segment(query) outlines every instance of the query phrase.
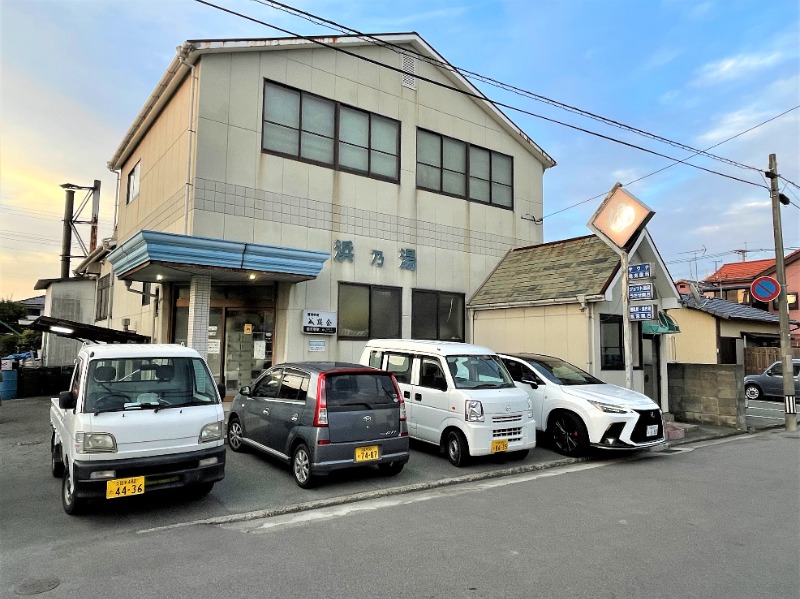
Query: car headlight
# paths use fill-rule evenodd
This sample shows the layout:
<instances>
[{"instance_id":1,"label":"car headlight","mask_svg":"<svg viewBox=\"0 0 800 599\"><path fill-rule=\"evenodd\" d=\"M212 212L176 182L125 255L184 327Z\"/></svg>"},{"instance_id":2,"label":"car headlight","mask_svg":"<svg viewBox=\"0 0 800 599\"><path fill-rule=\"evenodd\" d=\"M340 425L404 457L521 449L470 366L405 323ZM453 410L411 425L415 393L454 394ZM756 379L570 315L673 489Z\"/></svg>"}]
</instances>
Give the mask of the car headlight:
<instances>
[{"instance_id":1,"label":"car headlight","mask_svg":"<svg viewBox=\"0 0 800 599\"><path fill-rule=\"evenodd\" d=\"M207 424L202 428L198 439L198 443L204 443L222 439L224 428L224 421L218 421L216 422Z\"/></svg>"},{"instance_id":2,"label":"car headlight","mask_svg":"<svg viewBox=\"0 0 800 599\"><path fill-rule=\"evenodd\" d=\"M117 451L116 441L113 435L109 433L91 433L77 432L75 438L75 448L77 453L85 454L86 453L112 453Z\"/></svg>"},{"instance_id":3,"label":"car headlight","mask_svg":"<svg viewBox=\"0 0 800 599\"><path fill-rule=\"evenodd\" d=\"M592 406L604 412L609 413L623 414L631 412L626 408L622 407L601 402L592 400L587 400Z\"/></svg>"},{"instance_id":4,"label":"car headlight","mask_svg":"<svg viewBox=\"0 0 800 599\"><path fill-rule=\"evenodd\" d=\"M467 422L484 422L484 414L482 404L479 400L467 400L465 407L465 417Z\"/></svg>"}]
</instances>

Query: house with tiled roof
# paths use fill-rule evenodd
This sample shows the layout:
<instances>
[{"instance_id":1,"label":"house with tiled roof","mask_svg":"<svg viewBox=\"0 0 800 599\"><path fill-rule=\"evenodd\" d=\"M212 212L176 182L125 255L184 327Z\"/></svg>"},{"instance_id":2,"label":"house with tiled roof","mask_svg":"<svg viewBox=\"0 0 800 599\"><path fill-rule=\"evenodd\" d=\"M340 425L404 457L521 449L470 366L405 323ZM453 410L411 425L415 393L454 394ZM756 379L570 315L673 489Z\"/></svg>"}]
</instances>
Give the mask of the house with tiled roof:
<instances>
[{"instance_id":1,"label":"house with tiled roof","mask_svg":"<svg viewBox=\"0 0 800 599\"><path fill-rule=\"evenodd\" d=\"M541 353L560 357L611 383L625 385L620 257L595 234L571 239L512 249L501 260L467 304L474 342L507 353ZM645 230L630 253L630 264L650 263L656 299L651 301L662 320L632 322L633 388L648 395L666 407L666 364L660 348L664 333L676 330L665 314L666 310L680 307L679 295L649 233Z\"/></svg>"},{"instance_id":2,"label":"house with tiled roof","mask_svg":"<svg viewBox=\"0 0 800 599\"><path fill-rule=\"evenodd\" d=\"M751 296L750 287L755 279L763 275L777 278L776 261L772 259L758 260L723 264L717 271L701 282L700 287L704 294L761 309L777 315L779 311L778 299L768 303L758 301ZM800 320L800 306L798 299L800 288L800 250L796 250L783 258L787 289L787 300L789 308L789 319ZM800 348L800 330L796 327L790 331L792 346Z\"/></svg>"},{"instance_id":3,"label":"house with tiled roof","mask_svg":"<svg viewBox=\"0 0 800 599\"><path fill-rule=\"evenodd\" d=\"M682 297L682 305L680 309L670 311L670 316L680 328L681 335L670 335L667 345L667 355L670 361L704 364L744 364L744 350L749 347L770 346L778 346L780 328L778 315L761 309L714 297L686 295ZM799 323L793 320L794 327Z\"/></svg>"}]
</instances>

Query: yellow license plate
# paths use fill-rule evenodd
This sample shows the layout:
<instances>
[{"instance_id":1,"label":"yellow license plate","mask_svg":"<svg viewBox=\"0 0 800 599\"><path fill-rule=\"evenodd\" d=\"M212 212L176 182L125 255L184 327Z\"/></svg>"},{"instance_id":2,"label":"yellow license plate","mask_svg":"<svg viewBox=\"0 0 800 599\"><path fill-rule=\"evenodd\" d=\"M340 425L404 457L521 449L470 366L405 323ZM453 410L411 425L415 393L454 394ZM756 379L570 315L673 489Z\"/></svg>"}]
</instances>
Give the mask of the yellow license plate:
<instances>
[{"instance_id":1,"label":"yellow license plate","mask_svg":"<svg viewBox=\"0 0 800 599\"><path fill-rule=\"evenodd\" d=\"M379 459L379 450L378 446L367 446L365 447L357 447L355 450L355 462L371 461Z\"/></svg>"},{"instance_id":2,"label":"yellow license plate","mask_svg":"<svg viewBox=\"0 0 800 599\"><path fill-rule=\"evenodd\" d=\"M504 452L508 450L508 439L499 439L491 441L491 453Z\"/></svg>"},{"instance_id":3,"label":"yellow license plate","mask_svg":"<svg viewBox=\"0 0 800 599\"><path fill-rule=\"evenodd\" d=\"M107 481L106 498L108 499L126 497L145 493L145 478L142 476L122 479L115 479Z\"/></svg>"}]
</instances>

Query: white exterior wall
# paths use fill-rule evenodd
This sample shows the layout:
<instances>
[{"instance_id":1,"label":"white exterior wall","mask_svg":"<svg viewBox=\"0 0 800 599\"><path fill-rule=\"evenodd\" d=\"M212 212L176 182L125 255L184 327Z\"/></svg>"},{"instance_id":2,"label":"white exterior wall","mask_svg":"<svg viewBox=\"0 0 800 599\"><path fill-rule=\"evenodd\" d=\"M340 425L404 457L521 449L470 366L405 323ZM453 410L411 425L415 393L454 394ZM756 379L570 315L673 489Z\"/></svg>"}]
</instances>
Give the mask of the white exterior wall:
<instances>
[{"instance_id":1,"label":"white exterior wall","mask_svg":"<svg viewBox=\"0 0 800 599\"><path fill-rule=\"evenodd\" d=\"M196 161L190 235L331 252L330 257L316 281L279 286L275 359L358 359L364 343L317 336L312 339L327 339L328 352L307 353L307 337L300 332L303 309L337 311L338 281L403 287L403 336L411 334L411 289L416 288L472 294L509 248L542 242L541 227L521 218L525 213L541 217L543 165L531 153L522 138L510 135L486 110L467 97L418 81L418 92L401 86L401 74L325 49L276 51L205 55L200 62ZM401 121L400 184L392 183L261 153L261 119L265 78ZM507 210L416 189L416 131L420 127L514 156L514 210ZM354 263L333 261L335 240L353 241L355 252ZM393 65L401 62L391 50L370 47L352 50ZM401 248L416 249L417 271L399 269ZM418 61L418 74L452 84L434 67ZM382 269L370 264L371 250L381 250L386 258Z\"/></svg>"}]
</instances>

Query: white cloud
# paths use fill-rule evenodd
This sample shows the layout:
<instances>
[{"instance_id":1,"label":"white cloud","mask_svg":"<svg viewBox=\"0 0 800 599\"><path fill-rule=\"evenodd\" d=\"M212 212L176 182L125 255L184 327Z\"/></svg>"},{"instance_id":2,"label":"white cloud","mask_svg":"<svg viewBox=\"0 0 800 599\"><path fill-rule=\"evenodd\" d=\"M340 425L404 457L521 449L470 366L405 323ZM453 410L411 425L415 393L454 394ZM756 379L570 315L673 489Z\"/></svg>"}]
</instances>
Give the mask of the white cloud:
<instances>
[{"instance_id":1,"label":"white cloud","mask_svg":"<svg viewBox=\"0 0 800 599\"><path fill-rule=\"evenodd\" d=\"M642 68L645 70L653 69L665 66L672 62L684 52L678 48L661 48L652 55L644 64Z\"/></svg>"},{"instance_id":2,"label":"white cloud","mask_svg":"<svg viewBox=\"0 0 800 599\"><path fill-rule=\"evenodd\" d=\"M710 86L723 82L742 78L766 68L774 66L786 59L785 55L777 50L767 53L739 54L735 56L725 58L705 64L698 71L693 83L700 86Z\"/></svg>"}]
</instances>

